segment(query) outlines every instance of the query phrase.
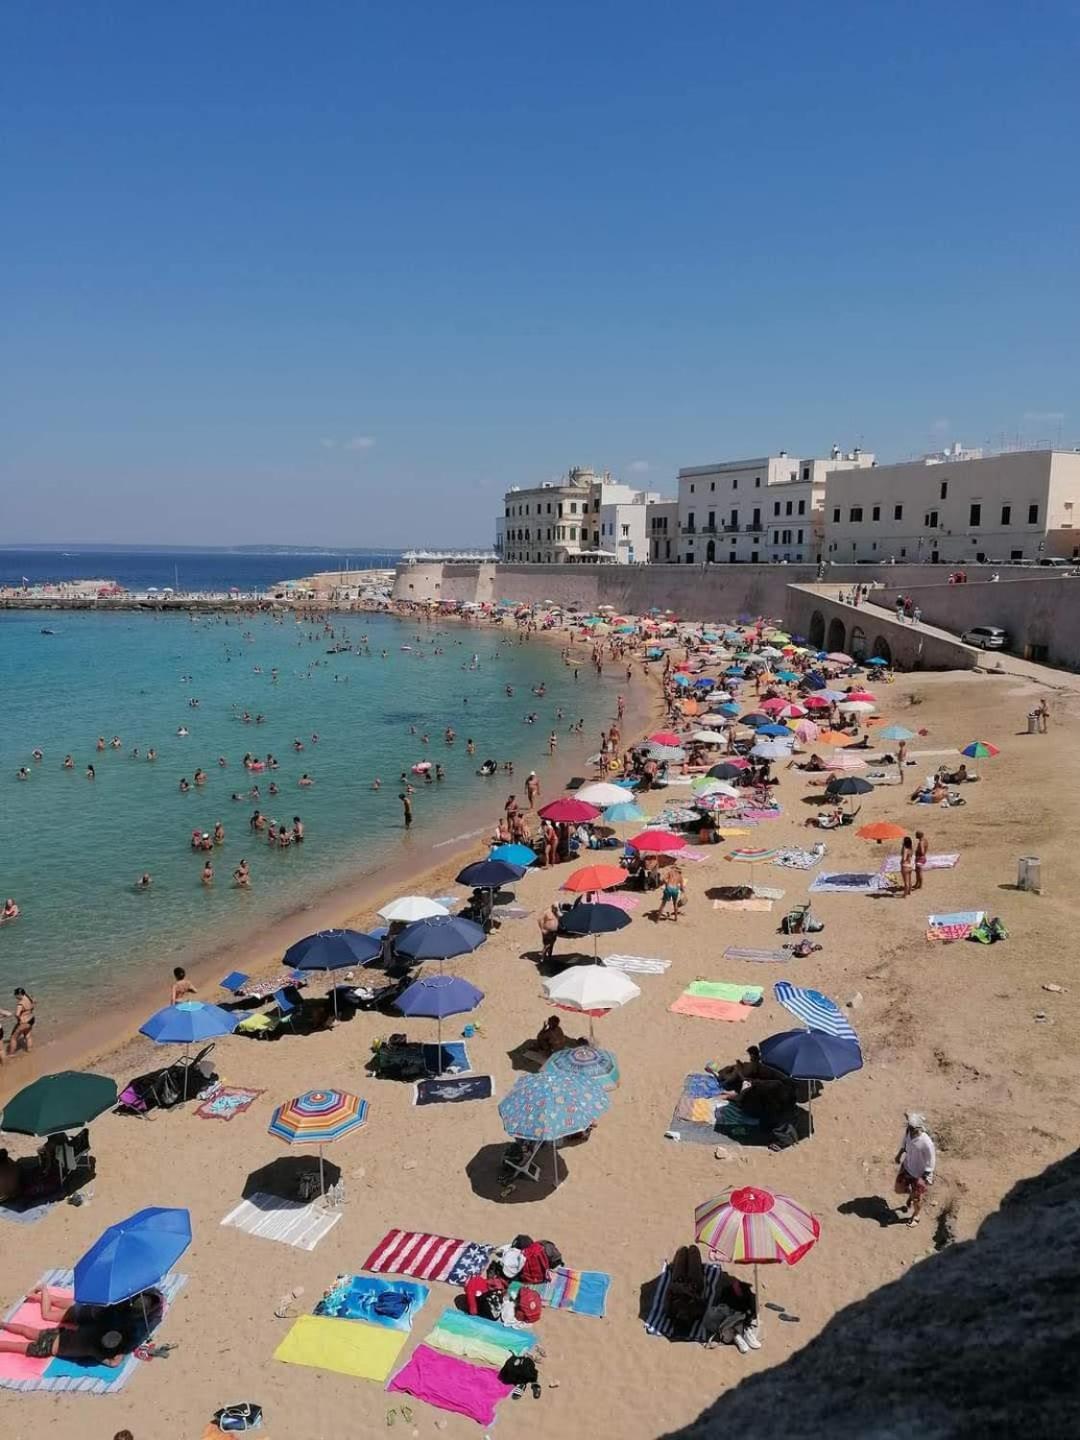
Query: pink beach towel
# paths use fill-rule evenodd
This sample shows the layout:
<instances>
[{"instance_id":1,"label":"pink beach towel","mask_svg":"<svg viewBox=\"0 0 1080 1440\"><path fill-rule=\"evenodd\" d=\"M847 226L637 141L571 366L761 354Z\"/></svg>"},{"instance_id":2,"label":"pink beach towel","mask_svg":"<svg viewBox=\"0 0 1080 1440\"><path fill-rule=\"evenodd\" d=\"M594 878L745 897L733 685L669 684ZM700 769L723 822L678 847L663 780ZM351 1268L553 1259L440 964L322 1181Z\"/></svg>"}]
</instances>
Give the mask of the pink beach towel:
<instances>
[{"instance_id":1,"label":"pink beach towel","mask_svg":"<svg viewBox=\"0 0 1080 1440\"><path fill-rule=\"evenodd\" d=\"M0 1352L0 1378L6 1381L19 1381L40 1379L51 1362L49 1358L37 1359L9 1352ZM37 1332L47 1327L47 1323L43 1320L39 1301L35 1300L24 1302L10 1319L15 1322L31 1327ZM61 1299L73 1299L72 1293L58 1290L54 1293Z\"/></svg>"},{"instance_id":2,"label":"pink beach towel","mask_svg":"<svg viewBox=\"0 0 1080 1440\"><path fill-rule=\"evenodd\" d=\"M610 892L604 895L604 903L615 907L627 913L631 913L639 908L641 904L641 897L623 892Z\"/></svg>"},{"instance_id":3,"label":"pink beach towel","mask_svg":"<svg viewBox=\"0 0 1080 1440\"><path fill-rule=\"evenodd\" d=\"M683 994L668 1007L671 1013L736 1023L746 1020L754 1007L735 1002L725 1001Z\"/></svg>"},{"instance_id":4,"label":"pink beach towel","mask_svg":"<svg viewBox=\"0 0 1080 1440\"><path fill-rule=\"evenodd\" d=\"M406 1393L437 1408L464 1415L482 1425L491 1425L495 1419L497 1403L511 1394L512 1387L500 1381L498 1371L471 1363L421 1344L416 1349L407 1363L388 1383L387 1390Z\"/></svg>"}]
</instances>

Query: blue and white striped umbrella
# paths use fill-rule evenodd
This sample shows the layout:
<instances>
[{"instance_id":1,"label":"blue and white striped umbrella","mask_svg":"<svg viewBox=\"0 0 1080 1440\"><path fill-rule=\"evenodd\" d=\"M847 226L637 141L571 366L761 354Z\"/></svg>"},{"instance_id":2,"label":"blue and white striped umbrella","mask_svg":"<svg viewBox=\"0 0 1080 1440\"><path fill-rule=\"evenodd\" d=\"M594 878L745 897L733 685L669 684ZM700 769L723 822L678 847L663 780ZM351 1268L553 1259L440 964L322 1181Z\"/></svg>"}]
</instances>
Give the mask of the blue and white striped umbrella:
<instances>
[{"instance_id":1,"label":"blue and white striped umbrella","mask_svg":"<svg viewBox=\"0 0 1080 1440\"><path fill-rule=\"evenodd\" d=\"M858 1037L840 1009L833 1001L816 990L797 986L787 980L775 982L773 987L776 1000L811 1029L825 1033L837 1038L858 1042Z\"/></svg>"}]
</instances>

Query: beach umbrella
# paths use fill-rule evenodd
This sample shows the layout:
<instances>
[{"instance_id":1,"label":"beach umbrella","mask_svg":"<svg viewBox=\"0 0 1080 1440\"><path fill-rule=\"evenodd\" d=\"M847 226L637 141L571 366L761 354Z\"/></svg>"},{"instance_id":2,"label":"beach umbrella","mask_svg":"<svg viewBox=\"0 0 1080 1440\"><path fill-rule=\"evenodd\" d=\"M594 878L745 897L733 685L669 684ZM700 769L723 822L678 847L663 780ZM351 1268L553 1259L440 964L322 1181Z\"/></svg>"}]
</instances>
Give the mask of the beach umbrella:
<instances>
[{"instance_id":1,"label":"beach umbrella","mask_svg":"<svg viewBox=\"0 0 1080 1440\"><path fill-rule=\"evenodd\" d=\"M855 833L861 838L879 843L903 839L908 832L905 828L892 822L878 821L860 827Z\"/></svg>"},{"instance_id":2,"label":"beach umbrella","mask_svg":"<svg viewBox=\"0 0 1080 1440\"><path fill-rule=\"evenodd\" d=\"M551 1143L556 1186L558 1182L556 1145L560 1138L586 1132L611 1105L601 1084L587 1077L553 1072L546 1068L538 1073L522 1075L497 1107L506 1133L513 1138L538 1143Z\"/></svg>"},{"instance_id":3,"label":"beach umbrella","mask_svg":"<svg viewBox=\"0 0 1080 1440\"><path fill-rule=\"evenodd\" d=\"M803 702L806 710L828 710L831 702L819 694L817 695L812 695Z\"/></svg>"},{"instance_id":4,"label":"beach umbrella","mask_svg":"<svg viewBox=\"0 0 1080 1440\"><path fill-rule=\"evenodd\" d=\"M723 780L736 778L748 768L747 761L742 757L723 761L713 766L708 770L706 778L713 778Z\"/></svg>"},{"instance_id":5,"label":"beach umbrella","mask_svg":"<svg viewBox=\"0 0 1080 1440\"><path fill-rule=\"evenodd\" d=\"M309 1091L286 1102L275 1109L268 1127L269 1133L290 1144L303 1143L318 1145L320 1194L325 1193L324 1172L324 1146L363 1126L368 1119L368 1105L366 1101L350 1093L330 1088Z\"/></svg>"},{"instance_id":6,"label":"beach umbrella","mask_svg":"<svg viewBox=\"0 0 1080 1440\"><path fill-rule=\"evenodd\" d=\"M690 684L690 677L684 673L677 673L673 676L675 685L682 687L688 687Z\"/></svg>"},{"instance_id":7,"label":"beach umbrella","mask_svg":"<svg viewBox=\"0 0 1080 1440\"><path fill-rule=\"evenodd\" d=\"M873 657L866 661L867 666L882 667L887 665L888 661L882 657Z\"/></svg>"},{"instance_id":8,"label":"beach umbrella","mask_svg":"<svg viewBox=\"0 0 1080 1440\"><path fill-rule=\"evenodd\" d=\"M549 803L540 809L539 816L554 823L580 824L596 819L600 813L600 806L575 797L563 797ZM619 797L625 799L625 794L621 793Z\"/></svg>"},{"instance_id":9,"label":"beach umbrella","mask_svg":"<svg viewBox=\"0 0 1080 1440\"><path fill-rule=\"evenodd\" d=\"M777 848L756 848L742 847L728 853L725 858L731 861L751 864L751 886L754 886L755 869L756 865L770 862L782 852Z\"/></svg>"},{"instance_id":10,"label":"beach umbrella","mask_svg":"<svg viewBox=\"0 0 1080 1440\"><path fill-rule=\"evenodd\" d=\"M852 714L869 714L876 708L875 703L870 701L852 700L846 700L838 703L838 708L841 713Z\"/></svg>"},{"instance_id":11,"label":"beach umbrella","mask_svg":"<svg viewBox=\"0 0 1080 1440\"><path fill-rule=\"evenodd\" d=\"M584 801L591 805L604 809L611 805L623 803L629 798L626 788L607 782L595 782L582 787L577 796L578 801ZM554 818L547 815L545 818ZM540 811L543 816L545 811Z\"/></svg>"},{"instance_id":12,"label":"beach umbrella","mask_svg":"<svg viewBox=\"0 0 1080 1440\"><path fill-rule=\"evenodd\" d=\"M827 770L834 771L838 770L847 771L865 768L866 764L864 759L845 750L835 750L824 763Z\"/></svg>"},{"instance_id":13,"label":"beach umbrella","mask_svg":"<svg viewBox=\"0 0 1080 1440\"><path fill-rule=\"evenodd\" d=\"M451 914L446 906L430 898L421 896L405 896L392 901L377 912L380 917L389 923L400 922L407 924L423 919L446 916Z\"/></svg>"},{"instance_id":14,"label":"beach umbrella","mask_svg":"<svg viewBox=\"0 0 1080 1440\"><path fill-rule=\"evenodd\" d=\"M740 723L754 728L771 723L771 717L766 713L762 711L750 712L741 716Z\"/></svg>"},{"instance_id":15,"label":"beach umbrella","mask_svg":"<svg viewBox=\"0 0 1080 1440\"><path fill-rule=\"evenodd\" d=\"M150 1017L140 1028L140 1032L158 1044L180 1044L185 1046L184 1099L187 1099L188 1071L191 1044L234 1032L241 1017L217 1006L196 1001L184 1001L163 1008Z\"/></svg>"},{"instance_id":16,"label":"beach umbrella","mask_svg":"<svg viewBox=\"0 0 1080 1440\"><path fill-rule=\"evenodd\" d=\"M702 727L719 728L723 728L726 722L725 717L719 714L706 714L698 718L698 722Z\"/></svg>"},{"instance_id":17,"label":"beach umbrella","mask_svg":"<svg viewBox=\"0 0 1080 1440\"><path fill-rule=\"evenodd\" d=\"M639 821L646 818L645 812L634 801L625 801L607 808L603 817L605 822L609 824L618 824Z\"/></svg>"},{"instance_id":18,"label":"beach umbrella","mask_svg":"<svg viewBox=\"0 0 1080 1440\"><path fill-rule=\"evenodd\" d=\"M714 1261L754 1265L754 1289L757 1302L760 1332L763 1309L759 1281L759 1266L766 1264L796 1265L813 1248L820 1236L820 1221L802 1206L789 1197L756 1186L731 1189L695 1207L694 1230L696 1240L705 1245Z\"/></svg>"},{"instance_id":19,"label":"beach umbrella","mask_svg":"<svg viewBox=\"0 0 1080 1440\"><path fill-rule=\"evenodd\" d=\"M791 747L795 737L789 734L787 743L779 739L770 739L759 741L752 746L750 753L753 757L773 761L791 758Z\"/></svg>"},{"instance_id":20,"label":"beach umbrella","mask_svg":"<svg viewBox=\"0 0 1080 1440\"><path fill-rule=\"evenodd\" d=\"M826 794L830 796L841 796L864 795L872 792L874 787L870 782L857 776L844 775L832 778L826 783Z\"/></svg>"},{"instance_id":21,"label":"beach umbrella","mask_svg":"<svg viewBox=\"0 0 1080 1440\"><path fill-rule=\"evenodd\" d=\"M778 1033L763 1040L760 1047L762 1061L793 1079L828 1081L862 1068L863 1058L857 1039L839 1037L817 1030L797 1029Z\"/></svg>"},{"instance_id":22,"label":"beach umbrella","mask_svg":"<svg viewBox=\"0 0 1080 1440\"><path fill-rule=\"evenodd\" d=\"M836 664L847 664L849 665L853 663L852 657L841 652L828 652L825 657L829 662Z\"/></svg>"},{"instance_id":23,"label":"beach umbrella","mask_svg":"<svg viewBox=\"0 0 1080 1440\"><path fill-rule=\"evenodd\" d=\"M816 743L820 737L819 727L812 721L808 719L802 719L793 723L792 732L801 743L806 744Z\"/></svg>"},{"instance_id":24,"label":"beach umbrella","mask_svg":"<svg viewBox=\"0 0 1080 1440\"><path fill-rule=\"evenodd\" d=\"M872 693L864 689L861 690L857 689L846 692L848 702L867 702L872 704L876 703L877 697Z\"/></svg>"},{"instance_id":25,"label":"beach umbrella","mask_svg":"<svg viewBox=\"0 0 1080 1440\"><path fill-rule=\"evenodd\" d=\"M712 797L724 797L736 800L740 798L740 792L736 787L721 779L714 778L710 775L702 778L702 783L695 787L694 793L697 801ZM733 774L739 774L735 770Z\"/></svg>"},{"instance_id":26,"label":"beach umbrella","mask_svg":"<svg viewBox=\"0 0 1080 1440\"><path fill-rule=\"evenodd\" d=\"M766 700L761 703L761 711L766 713L771 716L784 709L788 702L780 697L773 697Z\"/></svg>"},{"instance_id":27,"label":"beach umbrella","mask_svg":"<svg viewBox=\"0 0 1080 1440\"><path fill-rule=\"evenodd\" d=\"M829 729L824 729L819 732L817 743L828 746L842 748L855 743L855 738L843 732Z\"/></svg>"},{"instance_id":28,"label":"beach umbrella","mask_svg":"<svg viewBox=\"0 0 1080 1440\"><path fill-rule=\"evenodd\" d=\"M831 703L837 703L846 699L846 692L826 688L819 691L818 695Z\"/></svg>"},{"instance_id":29,"label":"beach umbrella","mask_svg":"<svg viewBox=\"0 0 1080 1440\"><path fill-rule=\"evenodd\" d=\"M295 943L285 952L284 963L292 969L303 971L329 971L367 965L382 955L382 940L367 933L345 929L317 932ZM332 991L334 1013L337 1017L337 986Z\"/></svg>"},{"instance_id":30,"label":"beach umbrella","mask_svg":"<svg viewBox=\"0 0 1080 1440\"><path fill-rule=\"evenodd\" d=\"M660 731L648 736L650 742L657 745L674 747L678 748L681 744L681 740L679 736L673 732L669 731Z\"/></svg>"},{"instance_id":31,"label":"beach umbrella","mask_svg":"<svg viewBox=\"0 0 1080 1440\"><path fill-rule=\"evenodd\" d=\"M597 937L601 934L613 933L629 925L632 918L627 912L614 905L579 901L560 917L558 933L575 938L591 935L594 941L594 960L597 953Z\"/></svg>"},{"instance_id":32,"label":"beach umbrella","mask_svg":"<svg viewBox=\"0 0 1080 1440\"><path fill-rule=\"evenodd\" d=\"M534 850L527 846L519 843L507 843L493 848L488 856L489 860L506 862L517 867L522 867L526 868L535 863L537 856Z\"/></svg>"},{"instance_id":33,"label":"beach umbrella","mask_svg":"<svg viewBox=\"0 0 1080 1440\"><path fill-rule=\"evenodd\" d=\"M739 712L739 707L730 700L717 707L719 714L728 719L737 717Z\"/></svg>"},{"instance_id":34,"label":"beach umbrella","mask_svg":"<svg viewBox=\"0 0 1080 1440\"><path fill-rule=\"evenodd\" d=\"M466 866L456 876L457 882L479 889L499 889L508 882L519 879L524 875L526 866L519 864L512 864L500 859L489 859L474 862Z\"/></svg>"},{"instance_id":35,"label":"beach umbrella","mask_svg":"<svg viewBox=\"0 0 1080 1440\"><path fill-rule=\"evenodd\" d=\"M715 688L718 682L713 677L705 676L700 676L693 681L694 688L703 689L711 689Z\"/></svg>"},{"instance_id":36,"label":"beach umbrella","mask_svg":"<svg viewBox=\"0 0 1080 1440\"><path fill-rule=\"evenodd\" d=\"M877 732L876 738L895 741L909 741L916 738L916 734L902 725L894 724L883 728Z\"/></svg>"},{"instance_id":37,"label":"beach umbrella","mask_svg":"<svg viewBox=\"0 0 1080 1440\"><path fill-rule=\"evenodd\" d=\"M487 937L482 926L464 917L450 915L419 920L409 925L395 940L394 952L416 962L435 959L441 961L476 951L485 941Z\"/></svg>"},{"instance_id":38,"label":"beach umbrella","mask_svg":"<svg viewBox=\"0 0 1080 1440\"><path fill-rule=\"evenodd\" d=\"M705 746L713 746L725 744L724 738L717 734L712 730L704 729L693 732L690 738L694 743Z\"/></svg>"},{"instance_id":39,"label":"beach umbrella","mask_svg":"<svg viewBox=\"0 0 1080 1440\"><path fill-rule=\"evenodd\" d=\"M996 757L1000 752L999 748L988 742L981 740L974 740L958 752L965 757L975 759L975 760ZM974 770L977 774L977 765Z\"/></svg>"},{"instance_id":40,"label":"beach umbrella","mask_svg":"<svg viewBox=\"0 0 1080 1440\"><path fill-rule=\"evenodd\" d=\"M585 894L614 888L624 883L627 878L627 871L617 866L600 864L585 866L571 873L563 884L562 889L576 893Z\"/></svg>"},{"instance_id":41,"label":"beach umbrella","mask_svg":"<svg viewBox=\"0 0 1080 1440\"><path fill-rule=\"evenodd\" d=\"M42 1077L22 1089L6 1103L0 1116L0 1130L32 1136L45 1136L81 1128L117 1103L117 1085L111 1078L88 1072L67 1071Z\"/></svg>"},{"instance_id":42,"label":"beach umbrella","mask_svg":"<svg viewBox=\"0 0 1080 1440\"><path fill-rule=\"evenodd\" d=\"M686 751L680 747L675 747L651 744L646 747L646 753L648 757L659 762L678 763L686 759Z\"/></svg>"},{"instance_id":43,"label":"beach umbrella","mask_svg":"<svg viewBox=\"0 0 1080 1440\"><path fill-rule=\"evenodd\" d=\"M613 1052L590 1045L580 1045L555 1052L544 1065L543 1070L554 1074L585 1078L596 1081L607 1092L618 1087L620 1079L619 1067Z\"/></svg>"},{"instance_id":44,"label":"beach umbrella","mask_svg":"<svg viewBox=\"0 0 1080 1440\"><path fill-rule=\"evenodd\" d=\"M781 670L776 672L776 678L781 681L788 684L797 682L800 678L799 673L788 670Z\"/></svg>"},{"instance_id":45,"label":"beach umbrella","mask_svg":"<svg viewBox=\"0 0 1080 1440\"><path fill-rule=\"evenodd\" d=\"M649 829L626 841L629 846L642 853L663 853L684 849L687 843L685 837L663 829Z\"/></svg>"},{"instance_id":46,"label":"beach umbrella","mask_svg":"<svg viewBox=\"0 0 1080 1440\"><path fill-rule=\"evenodd\" d=\"M74 1299L77 1304L112 1305L130 1298L157 1284L189 1246L192 1236L190 1215L187 1209L148 1207L107 1228L76 1264L74 1270Z\"/></svg>"},{"instance_id":47,"label":"beach umbrella","mask_svg":"<svg viewBox=\"0 0 1080 1440\"><path fill-rule=\"evenodd\" d=\"M441 1076L441 1025L444 1018L472 1011L484 998L483 992L461 977L443 974L424 977L412 983L394 1003L401 1013L408 1017L437 1018L437 1043L439 1047L439 1072Z\"/></svg>"},{"instance_id":48,"label":"beach umbrella","mask_svg":"<svg viewBox=\"0 0 1080 1440\"><path fill-rule=\"evenodd\" d=\"M831 999L815 989L797 986L785 979L774 983L774 996L780 1004L808 1027L811 1032L824 1034L839 1040L858 1043L858 1037L841 1008ZM791 1036L802 1033L793 1031ZM813 1078L832 1078L817 1076Z\"/></svg>"},{"instance_id":49,"label":"beach umbrella","mask_svg":"<svg viewBox=\"0 0 1080 1440\"><path fill-rule=\"evenodd\" d=\"M758 736L763 736L769 738L783 737L790 740L792 731L785 725L774 723L758 726L757 731Z\"/></svg>"},{"instance_id":50,"label":"beach umbrella","mask_svg":"<svg viewBox=\"0 0 1080 1440\"><path fill-rule=\"evenodd\" d=\"M559 1008L588 1014L590 1019L590 1043L593 1039L593 1018L625 1005L641 994L640 988L622 972L597 965L570 968L557 977L543 982L543 996Z\"/></svg>"}]
</instances>

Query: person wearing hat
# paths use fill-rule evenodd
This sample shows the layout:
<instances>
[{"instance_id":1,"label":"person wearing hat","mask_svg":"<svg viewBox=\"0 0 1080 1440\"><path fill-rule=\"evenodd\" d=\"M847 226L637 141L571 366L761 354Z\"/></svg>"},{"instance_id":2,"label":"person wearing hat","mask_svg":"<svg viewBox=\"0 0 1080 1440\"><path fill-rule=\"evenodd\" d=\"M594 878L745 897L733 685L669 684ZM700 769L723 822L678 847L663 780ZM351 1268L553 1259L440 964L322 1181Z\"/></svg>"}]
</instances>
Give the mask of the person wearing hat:
<instances>
[{"instance_id":1,"label":"person wearing hat","mask_svg":"<svg viewBox=\"0 0 1080 1440\"><path fill-rule=\"evenodd\" d=\"M894 1191L907 1197L900 1213L911 1211L907 1224L912 1225L919 1223L923 1199L929 1186L933 1183L936 1164L936 1150L932 1139L926 1129L925 1117L920 1112L907 1112L906 1127L900 1148L894 1160L899 1166Z\"/></svg>"}]
</instances>

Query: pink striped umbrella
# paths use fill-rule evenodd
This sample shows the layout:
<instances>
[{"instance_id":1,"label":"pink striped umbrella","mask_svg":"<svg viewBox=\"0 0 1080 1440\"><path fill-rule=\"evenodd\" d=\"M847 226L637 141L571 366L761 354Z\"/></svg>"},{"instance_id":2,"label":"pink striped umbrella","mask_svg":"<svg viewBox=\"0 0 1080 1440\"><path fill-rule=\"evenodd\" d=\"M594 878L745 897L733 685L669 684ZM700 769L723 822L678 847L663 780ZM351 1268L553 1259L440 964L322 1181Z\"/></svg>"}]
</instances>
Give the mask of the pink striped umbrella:
<instances>
[{"instance_id":1,"label":"pink striped umbrella","mask_svg":"<svg viewBox=\"0 0 1080 1440\"><path fill-rule=\"evenodd\" d=\"M726 1262L754 1265L754 1288L758 1304L759 1326L762 1307L757 1268L763 1264L795 1265L813 1248L820 1236L820 1221L792 1198L753 1186L731 1189L695 1208L695 1238L708 1248L711 1258Z\"/></svg>"},{"instance_id":2,"label":"pink striped umbrella","mask_svg":"<svg viewBox=\"0 0 1080 1440\"><path fill-rule=\"evenodd\" d=\"M820 732L819 727L812 721L808 719L800 719L791 726L797 738L803 743L811 743L818 739Z\"/></svg>"}]
</instances>

